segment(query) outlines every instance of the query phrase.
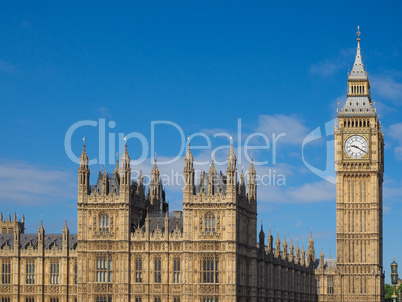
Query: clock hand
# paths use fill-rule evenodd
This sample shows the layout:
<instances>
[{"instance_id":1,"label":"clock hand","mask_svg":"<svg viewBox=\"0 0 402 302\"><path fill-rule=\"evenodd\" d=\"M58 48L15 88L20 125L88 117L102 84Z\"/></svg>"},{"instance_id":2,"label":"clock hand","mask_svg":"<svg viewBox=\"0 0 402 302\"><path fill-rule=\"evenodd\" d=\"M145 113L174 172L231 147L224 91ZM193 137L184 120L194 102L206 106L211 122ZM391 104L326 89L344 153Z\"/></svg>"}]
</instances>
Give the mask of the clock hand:
<instances>
[{"instance_id":1,"label":"clock hand","mask_svg":"<svg viewBox=\"0 0 402 302\"><path fill-rule=\"evenodd\" d=\"M350 146L358 149L364 152L365 154L366 152L366 151L355 145L352 145Z\"/></svg>"}]
</instances>

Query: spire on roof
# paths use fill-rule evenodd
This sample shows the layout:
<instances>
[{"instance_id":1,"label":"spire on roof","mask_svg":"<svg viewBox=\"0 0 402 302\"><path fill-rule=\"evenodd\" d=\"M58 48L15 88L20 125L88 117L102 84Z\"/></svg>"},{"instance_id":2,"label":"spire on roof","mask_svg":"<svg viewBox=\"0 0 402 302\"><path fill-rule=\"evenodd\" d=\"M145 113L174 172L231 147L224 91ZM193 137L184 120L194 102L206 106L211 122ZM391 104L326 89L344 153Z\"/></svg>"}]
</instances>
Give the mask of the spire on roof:
<instances>
[{"instance_id":1,"label":"spire on roof","mask_svg":"<svg viewBox=\"0 0 402 302\"><path fill-rule=\"evenodd\" d=\"M88 166L88 161L89 161L86 151L85 136L83 138L83 150L79 159L81 167L82 166Z\"/></svg>"},{"instance_id":2,"label":"spire on roof","mask_svg":"<svg viewBox=\"0 0 402 302\"><path fill-rule=\"evenodd\" d=\"M122 168L129 168L130 164L130 158L128 153L127 144L127 137L124 137L125 144L125 148L121 158Z\"/></svg>"},{"instance_id":3,"label":"spire on roof","mask_svg":"<svg viewBox=\"0 0 402 302\"><path fill-rule=\"evenodd\" d=\"M228 157L228 159L229 163L233 162L234 166L236 161L236 156L234 152L233 141L232 135L230 138L231 143L230 150Z\"/></svg>"},{"instance_id":4,"label":"spire on roof","mask_svg":"<svg viewBox=\"0 0 402 302\"><path fill-rule=\"evenodd\" d=\"M192 162L193 158L191 151L190 144L190 137L188 137L188 148L187 152L185 156L185 160L187 160Z\"/></svg>"},{"instance_id":5,"label":"spire on roof","mask_svg":"<svg viewBox=\"0 0 402 302\"><path fill-rule=\"evenodd\" d=\"M358 25L357 37L358 35L357 42L357 50L354 64L352 70L349 75L349 80L353 79L360 80L367 80L367 74L365 70L364 71L364 66L362 61L360 45L360 32L359 27Z\"/></svg>"}]
</instances>

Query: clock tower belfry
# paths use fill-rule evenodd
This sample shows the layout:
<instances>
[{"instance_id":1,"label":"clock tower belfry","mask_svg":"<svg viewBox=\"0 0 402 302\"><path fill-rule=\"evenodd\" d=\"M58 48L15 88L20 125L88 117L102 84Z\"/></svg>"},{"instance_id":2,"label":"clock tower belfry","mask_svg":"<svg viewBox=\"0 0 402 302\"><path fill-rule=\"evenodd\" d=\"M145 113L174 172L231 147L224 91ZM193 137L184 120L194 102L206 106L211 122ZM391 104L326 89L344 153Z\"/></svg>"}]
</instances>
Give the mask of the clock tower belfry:
<instances>
[{"instance_id":1,"label":"clock tower belfry","mask_svg":"<svg viewBox=\"0 0 402 302\"><path fill-rule=\"evenodd\" d=\"M335 286L336 301L383 301L383 210L382 189L384 166L384 140L379 119L373 106L370 94L370 83L361 58L360 41L360 33L358 29L357 50L354 65L348 76L347 98L345 104L338 112L338 120L335 132L336 203L337 221L337 257L336 266L338 274Z\"/></svg>"}]
</instances>

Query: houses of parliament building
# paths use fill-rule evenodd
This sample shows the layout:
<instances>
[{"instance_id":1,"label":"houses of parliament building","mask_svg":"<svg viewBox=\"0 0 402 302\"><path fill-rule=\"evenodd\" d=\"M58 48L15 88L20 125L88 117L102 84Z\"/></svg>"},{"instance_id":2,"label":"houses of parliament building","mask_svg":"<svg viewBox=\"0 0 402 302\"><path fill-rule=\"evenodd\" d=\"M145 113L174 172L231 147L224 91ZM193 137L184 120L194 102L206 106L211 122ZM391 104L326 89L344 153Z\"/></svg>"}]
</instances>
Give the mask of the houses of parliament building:
<instances>
[{"instance_id":1,"label":"houses of parliament building","mask_svg":"<svg viewBox=\"0 0 402 302\"><path fill-rule=\"evenodd\" d=\"M312 234L306 249L277 235L275 241L270 230L266 237L262 226L257 230L257 195L256 172L252 161L247 174L238 173L233 145L228 153L226 174L217 171L212 160L208 173L202 172L196 184L190 143L184 159L183 210L170 214L156 161L152 170L149 188L145 187L142 174L134 181L131 176L130 157L126 148L113 173L100 172L95 185L90 185L89 161L84 144L78 171L78 197L77 201L78 221L77 234L71 234L66 223L61 234L47 234L42 223L36 233L25 234L24 219L1 217L0 232L1 302L71 302L80 301L103 302L217 302L242 301L247 302L300 301L383 301L382 226L382 188L384 165L384 142L380 124L370 98L370 84L361 58L359 37L354 67L349 74L347 100L339 111L335 131L335 145L337 241L336 259L325 259L323 252L317 259Z\"/></svg>"}]
</instances>

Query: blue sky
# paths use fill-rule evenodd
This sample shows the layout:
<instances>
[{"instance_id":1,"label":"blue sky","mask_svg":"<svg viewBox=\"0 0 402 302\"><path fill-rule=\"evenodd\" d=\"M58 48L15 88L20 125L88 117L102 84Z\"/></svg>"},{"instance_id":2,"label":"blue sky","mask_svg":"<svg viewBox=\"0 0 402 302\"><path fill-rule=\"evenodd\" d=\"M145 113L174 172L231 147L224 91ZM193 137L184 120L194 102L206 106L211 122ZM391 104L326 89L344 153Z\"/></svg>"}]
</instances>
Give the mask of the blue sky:
<instances>
[{"instance_id":1,"label":"blue sky","mask_svg":"<svg viewBox=\"0 0 402 302\"><path fill-rule=\"evenodd\" d=\"M262 174L286 178L286 184L259 186L259 217L267 231L271 224L273 232L306 241L311 228L314 234L317 256L322 246L326 255L336 256L335 227L335 187L309 170L302 159L302 141L317 126L321 129L336 116L337 102L345 99L348 66L352 66L355 54L357 25L360 25L362 56L371 80L372 93L385 135L384 226L384 267L388 278L391 258L402 259L402 243L393 239L402 229L399 222L402 210L401 200L402 132L402 49L400 13L401 1L374 2L318 1L302 2L280 1L143 1L115 2L95 1L71 2L5 2L0 5L0 35L2 39L0 50L0 124L0 206L4 216L15 212L26 217L27 232L36 232L42 214L46 232L60 232L67 216L71 231L76 232L76 198L77 166L66 154L64 142L68 129L77 122L105 120L106 125L113 121L115 127L106 126L106 146L110 143L109 136L137 132L150 142L152 121L172 121L182 129L185 137L202 131L211 139L213 148L228 144L228 138L212 136L219 133L233 134L237 154L248 135L258 132L268 135L286 133L278 142L274 164L273 148L254 150L254 158L259 161L268 160L268 164L256 168ZM181 138L177 129L166 124L155 127L155 149L161 162L180 155ZM71 138L72 151L79 155L82 147L82 136L86 136L88 154L92 159L99 158L98 127L80 127ZM305 159L315 167L325 170L328 136L306 145L304 151ZM167 185L167 195L172 209L181 207L181 187ZM138 140L132 138L128 144L131 157L137 159L143 150ZM173 169L181 173L182 159L161 168L164 174ZM140 165L145 173L150 173L152 152L149 147L146 161ZM200 160L208 160L211 150L194 150L193 154ZM119 146L115 140L115 150L106 149L105 158L113 157ZM93 182L102 165L91 165ZM217 160L226 158L227 149L216 152ZM199 137L191 141L194 146L204 145L205 141ZM261 139L255 138L249 141L256 145L264 144ZM242 164L246 170L250 164L242 156ZM237 137L240 118L242 138ZM113 171L113 165L106 164L106 170Z\"/></svg>"}]
</instances>

